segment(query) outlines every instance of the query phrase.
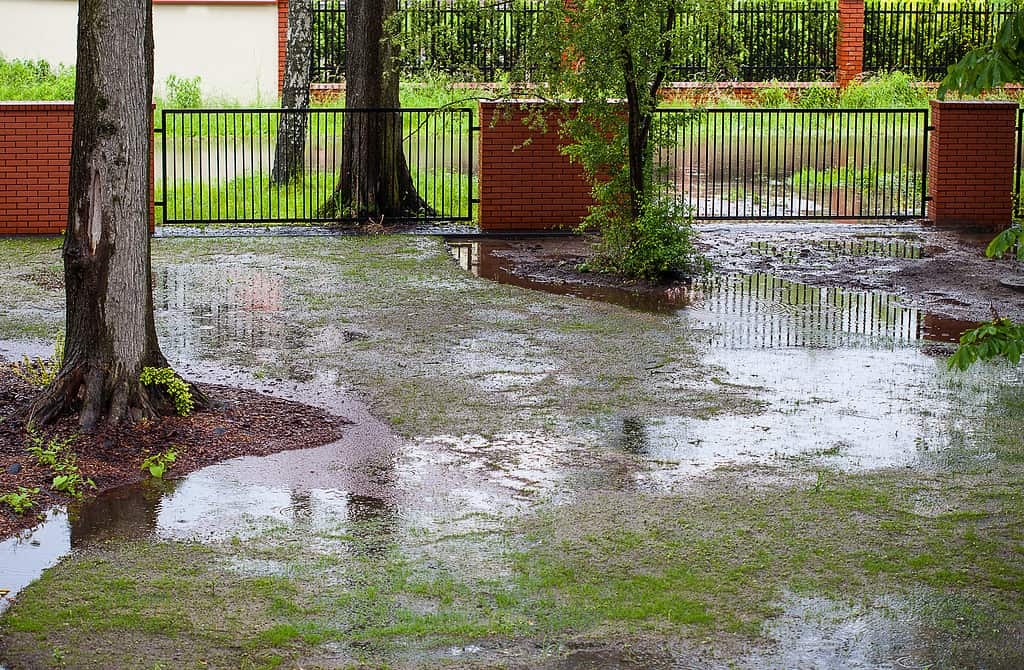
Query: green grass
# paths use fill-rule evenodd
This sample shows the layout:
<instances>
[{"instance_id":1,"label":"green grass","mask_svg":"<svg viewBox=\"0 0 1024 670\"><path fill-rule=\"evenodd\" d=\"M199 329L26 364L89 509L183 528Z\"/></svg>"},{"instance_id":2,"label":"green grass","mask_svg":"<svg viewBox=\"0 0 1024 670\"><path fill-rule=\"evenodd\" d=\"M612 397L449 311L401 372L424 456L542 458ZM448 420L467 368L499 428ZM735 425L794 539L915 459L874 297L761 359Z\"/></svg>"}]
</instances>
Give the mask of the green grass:
<instances>
[{"instance_id":1,"label":"green grass","mask_svg":"<svg viewBox=\"0 0 1024 670\"><path fill-rule=\"evenodd\" d=\"M333 192L337 178L335 173L316 172L305 174L285 185L272 184L268 174L240 177L227 181L216 181L211 183L183 182L172 184L168 194L169 200L166 207L156 207L156 222L161 225L166 219L224 222L251 219L275 219L286 222L322 217L319 213ZM435 171L420 173L413 169L412 176L421 197L437 212L447 216L467 217L469 213L469 180L465 174ZM155 186L155 199L160 202L164 199L163 182L158 180Z\"/></svg>"}]
</instances>

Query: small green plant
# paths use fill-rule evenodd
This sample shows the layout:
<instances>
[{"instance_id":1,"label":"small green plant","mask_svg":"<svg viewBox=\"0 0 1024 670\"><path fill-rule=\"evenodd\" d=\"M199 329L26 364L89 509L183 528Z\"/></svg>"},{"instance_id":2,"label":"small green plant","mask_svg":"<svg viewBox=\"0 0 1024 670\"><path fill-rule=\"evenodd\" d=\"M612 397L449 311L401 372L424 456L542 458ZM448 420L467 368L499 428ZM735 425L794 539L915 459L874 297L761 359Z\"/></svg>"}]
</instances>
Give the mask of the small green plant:
<instances>
[{"instance_id":1,"label":"small green plant","mask_svg":"<svg viewBox=\"0 0 1024 670\"><path fill-rule=\"evenodd\" d=\"M10 492L0 497L0 503L6 503L17 515L22 515L34 506L33 496L39 494L39 489L35 488L31 489L19 486L17 492Z\"/></svg>"},{"instance_id":2,"label":"small green plant","mask_svg":"<svg viewBox=\"0 0 1024 670\"><path fill-rule=\"evenodd\" d=\"M1019 363L1024 347L1024 324L1018 324L1006 318L996 318L981 324L978 328L965 332L960 339L960 345L954 354L948 359L947 364L950 369L967 370L974 362L1002 358L1014 365Z\"/></svg>"},{"instance_id":3,"label":"small green plant","mask_svg":"<svg viewBox=\"0 0 1024 670\"><path fill-rule=\"evenodd\" d=\"M145 367L140 374L140 380L146 387L153 386L162 387L174 403L176 411L179 416L189 416L194 408L194 403L188 384L174 373L171 368L164 367L160 368Z\"/></svg>"},{"instance_id":4,"label":"small green plant","mask_svg":"<svg viewBox=\"0 0 1024 670\"><path fill-rule=\"evenodd\" d=\"M55 468L70 444L73 440L74 436L63 438L56 437L48 438L37 430L33 425L29 424L26 428L29 444L26 450L35 459L37 464L44 467Z\"/></svg>"},{"instance_id":5,"label":"small green plant","mask_svg":"<svg viewBox=\"0 0 1024 670\"><path fill-rule=\"evenodd\" d=\"M177 452L172 448L162 453L150 455L144 459L141 465L141 469L145 471L148 470L150 474L153 478L162 479L166 471L176 460L177 456Z\"/></svg>"},{"instance_id":6,"label":"small green plant","mask_svg":"<svg viewBox=\"0 0 1024 670\"><path fill-rule=\"evenodd\" d=\"M765 108L784 108L790 106L789 99L785 90L777 85L774 85L760 90L758 94L758 101L761 106Z\"/></svg>"},{"instance_id":7,"label":"small green plant","mask_svg":"<svg viewBox=\"0 0 1024 670\"><path fill-rule=\"evenodd\" d=\"M77 457L69 447L75 436L60 438L56 436L49 438L39 432L31 424L26 428L29 444L26 450L36 461L38 465L49 468L54 476L50 487L75 499L81 499L84 487L96 488L93 480L84 476L77 464Z\"/></svg>"},{"instance_id":8,"label":"small green plant","mask_svg":"<svg viewBox=\"0 0 1024 670\"><path fill-rule=\"evenodd\" d=\"M55 348L54 353L50 358L46 359L39 357L32 359L26 355L21 362L13 365L13 373L26 382L37 388L43 388L50 384L56 377L63 363L65 342L63 333L58 333L55 339Z\"/></svg>"},{"instance_id":9,"label":"small green plant","mask_svg":"<svg viewBox=\"0 0 1024 670\"><path fill-rule=\"evenodd\" d=\"M201 78L197 76L192 78L179 77L171 73L165 80L165 86L166 100L169 106L176 108L191 109L200 107L202 101L200 87Z\"/></svg>"}]
</instances>

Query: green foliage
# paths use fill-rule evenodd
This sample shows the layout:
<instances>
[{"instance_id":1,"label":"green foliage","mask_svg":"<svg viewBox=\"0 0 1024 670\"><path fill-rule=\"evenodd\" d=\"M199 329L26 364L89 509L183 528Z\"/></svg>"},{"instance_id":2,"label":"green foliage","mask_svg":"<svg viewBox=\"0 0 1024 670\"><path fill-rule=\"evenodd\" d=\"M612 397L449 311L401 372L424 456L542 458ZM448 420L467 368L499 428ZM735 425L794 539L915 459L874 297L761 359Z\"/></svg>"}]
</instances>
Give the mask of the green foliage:
<instances>
[{"instance_id":1,"label":"green foliage","mask_svg":"<svg viewBox=\"0 0 1024 670\"><path fill-rule=\"evenodd\" d=\"M987 90L1007 84L1024 81L1024 11L1018 11L1006 19L992 44L972 50L958 63L949 67L947 73L938 90L938 98L943 99L949 91L956 91L963 95L977 95Z\"/></svg>"},{"instance_id":2,"label":"green foliage","mask_svg":"<svg viewBox=\"0 0 1024 670\"><path fill-rule=\"evenodd\" d=\"M59 66L55 69L45 60L7 60L0 56L0 100L73 100L75 89L75 68L68 66Z\"/></svg>"},{"instance_id":3,"label":"green foliage","mask_svg":"<svg viewBox=\"0 0 1024 670\"><path fill-rule=\"evenodd\" d=\"M949 369L967 370L974 362L1002 358L1015 365L1019 363L1022 351L1024 351L1024 324L1017 324L1004 317L985 322L977 328L966 332L960 337L960 345L955 353L947 360Z\"/></svg>"},{"instance_id":4,"label":"green foliage","mask_svg":"<svg viewBox=\"0 0 1024 670\"><path fill-rule=\"evenodd\" d=\"M153 478L162 479L167 469L176 461L177 452L172 448L164 452L150 455L143 460L140 468L144 471L148 471Z\"/></svg>"},{"instance_id":5,"label":"green foliage","mask_svg":"<svg viewBox=\"0 0 1024 670\"><path fill-rule=\"evenodd\" d=\"M185 78L170 74L165 81L165 98L164 103L166 107L185 109L191 109L200 107L202 103L200 85L201 77Z\"/></svg>"},{"instance_id":6,"label":"green foliage","mask_svg":"<svg viewBox=\"0 0 1024 670\"><path fill-rule=\"evenodd\" d=\"M0 504L6 504L12 509L15 514L22 515L34 506L33 496L39 493L39 488L33 488L31 489L19 486L17 492L10 492L0 497Z\"/></svg>"},{"instance_id":7,"label":"green foliage","mask_svg":"<svg viewBox=\"0 0 1024 670\"><path fill-rule=\"evenodd\" d=\"M893 72L878 75L849 86L839 97L839 106L843 108L863 109L882 108L927 108L929 96L927 90L915 84L915 80L910 75L899 72Z\"/></svg>"},{"instance_id":8,"label":"green foliage","mask_svg":"<svg viewBox=\"0 0 1024 670\"><path fill-rule=\"evenodd\" d=\"M838 92L836 88L817 85L806 88L798 99L797 106L806 109L828 109L836 107L838 102Z\"/></svg>"},{"instance_id":9,"label":"green foliage","mask_svg":"<svg viewBox=\"0 0 1024 670\"><path fill-rule=\"evenodd\" d=\"M1021 220L1017 220L1008 228L991 241L986 250L987 257L1001 258L1008 253L1014 253L1018 261L1024 261L1024 225Z\"/></svg>"},{"instance_id":10,"label":"green foliage","mask_svg":"<svg viewBox=\"0 0 1024 670\"><path fill-rule=\"evenodd\" d=\"M58 333L55 340L55 352L48 360L40 357L33 359L25 355L20 363L16 363L11 367L14 374L36 388L43 388L50 384L56 377L63 363L65 342L63 333Z\"/></svg>"},{"instance_id":11,"label":"green foliage","mask_svg":"<svg viewBox=\"0 0 1024 670\"><path fill-rule=\"evenodd\" d=\"M582 0L572 3L554 3L542 19L529 61L555 99L580 101L563 107L561 131L572 140L565 152L584 169L591 181L595 203L583 226L598 229L603 238L591 267L620 272L629 276L655 278L675 268L694 264L695 256L689 240L689 219L665 204L652 193L654 150L667 142L667 133L660 133L653 122L660 89L671 68L682 64L695 55L712 53L723 62L708 62L708 72L725 72L732 64L724 63L723 51L709 47L706 37L728 25L729 4L723 0ZM679 115L675 122L688 123L692 115Z\"/></svg>"},{"instance_id":12,"label":"green foliage","mask_svg":"<svg viewBox=\"0 0 1024 670\"><path fill-rule=\"evenodd\" d=\"M760 90L757 97L759 105L762 107L775 109L789 107L790 101L785 90L780 87L772 86Z\"/></svg>"},{"instance_id":13,"label":"green foliage","mask_svg":"<svg viewBox=\"0 0 1024 670\"><path fill-rule=\"evenodd\" d=\"M693 233L688 214L679 210L679 206L667 199L651 199L643 204L641 215L635 219L608 225L605 216L615 216L598 211L597 215L605 224L604 233L595 248L596 254L585 264L584 269L615 273L643 279L658 280L672 274L694 274L706 271L706 263L695 250L692 241Z\"/></svg>"},{"instance_id":14,"label":"green foliage","mask_svg":"<svg viewBox=\"0 0 1024 670\"><path fill-rule=\"evenodd\" d=\"M50 487L75 499L82 499L84 487L96 488L93 480L84 476L77 464L77 456L69 447L75 436L60 438L56 436L48 438L30 425L26 427L29 445L25 450L35 458L37 464L50 469L54 477Z\"/></svg>"},{"instance_id":15,"label":"green foliage","mask_svg":"<svg viewBox=\"0 0 1024 670\"><path fill-rule=\"evenodd\" d=\"M140 375L140 381L147 387L155 386L164 388L165 393L172 399L178 416L189 416L194 408L193 398L188 384L178 376L171 368L165 367L160 368L144 367Z\"/></svg>"}]
</instances>

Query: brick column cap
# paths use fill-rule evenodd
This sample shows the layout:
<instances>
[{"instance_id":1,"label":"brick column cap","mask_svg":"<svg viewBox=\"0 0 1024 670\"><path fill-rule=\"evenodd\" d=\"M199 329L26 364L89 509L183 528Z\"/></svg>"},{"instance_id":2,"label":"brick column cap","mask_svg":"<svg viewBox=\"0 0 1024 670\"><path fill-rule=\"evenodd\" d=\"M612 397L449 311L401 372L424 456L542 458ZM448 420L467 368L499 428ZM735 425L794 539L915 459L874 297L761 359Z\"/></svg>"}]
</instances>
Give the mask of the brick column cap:
<instances>
[{"instance_id":1,"label":"brick column cap","mask_svg":"<svg viewBox=\"0 0 1024 670\"><path fill-rule=\"evenodd\" d=\"M40 111L55 110L60 111L73 110L74 106L74 101L4 101L0 100L0 107L7 111Z\"/></svg>"},{"instance_id":2,"label":"brick column cap","mask_svg":"<svg viewBox=\"0 0 1024 670\"><path fill-rule=\"evenodd\" d=\"M1013 101L991 100L945 100L931 99L930 102L932 109L954 109L959 108L964 109L977 108L996 109L1001 108L1010 109L1014 109L1018 107L1018 103Z\"/></svg>"}]
</instances>

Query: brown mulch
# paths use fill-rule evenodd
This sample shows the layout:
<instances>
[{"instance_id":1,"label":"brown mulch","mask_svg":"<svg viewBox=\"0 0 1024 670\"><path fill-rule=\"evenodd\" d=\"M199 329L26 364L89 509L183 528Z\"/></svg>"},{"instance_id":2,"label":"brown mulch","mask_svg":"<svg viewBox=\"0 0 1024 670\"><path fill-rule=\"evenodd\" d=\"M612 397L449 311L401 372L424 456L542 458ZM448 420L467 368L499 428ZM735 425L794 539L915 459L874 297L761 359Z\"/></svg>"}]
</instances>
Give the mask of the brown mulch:
<instances>
[{"instance_id":1,"label":"brown mulch","mask_svg":"<svg viewBox=\"0 0 1024 670\"><path fill-rule=\"evenodd\" d=\"M315 447L339 439L348 421L315 407L275 398L252 391L216 385L199 385L211 400L210 408L187 417L168 417L153 421L119 427L103 427L89 433L80 433L75 417L69 417L36 432L48 436L75 436L71 444L83 476L94 479L97 488L86 495L97 495L115 487L140 481L147 475L139 467L146 456L174 448L178 458L164 477L179 477L213 463L244 455L265 455L286 450ZM69 498L50 489L53 474L47 468L39 466L26 451L27 437L24 424L15 417L34 397L37 390L14 374L11 364L0 362L0 497L21 487L40 488L33 509L23 516L16 515L7 504L0 504L0 540L37 523L41 513L51 506L72 502Z\"/></svg>"}]
</instances>

